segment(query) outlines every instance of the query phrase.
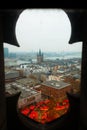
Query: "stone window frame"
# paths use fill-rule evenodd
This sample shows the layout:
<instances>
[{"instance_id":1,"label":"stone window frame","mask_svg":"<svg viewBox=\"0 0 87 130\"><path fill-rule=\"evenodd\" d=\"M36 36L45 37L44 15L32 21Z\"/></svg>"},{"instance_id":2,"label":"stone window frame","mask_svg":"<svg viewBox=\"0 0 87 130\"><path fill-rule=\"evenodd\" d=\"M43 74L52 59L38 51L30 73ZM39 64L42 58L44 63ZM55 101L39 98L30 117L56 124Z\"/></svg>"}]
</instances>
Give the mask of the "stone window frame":
<instances>
[{"instance_id":1,"label":"stone window frame","mask_svg":"<svg viewBox=\"0 0 87 130\"><path fill-rule=\"evenodd\" d=\"M81 9L76 10L74 9L64 9L64 10L67 14L71 22L72 29L72 33L71 38L69 42L71 44L75 43L76 42L82 41L82 55L81 72L81 85L80 102L80 108L81 122L83 126L87 128L87 111L86 113L87 107L87 73L87 42L87 23L87 10ZM3 123L5 128L6 126L6 116L5 93L5 85L4 68L4 59L3 46L3 42L5 42L9 44L11 44L15 46L19 46L17 42L13 42L16 41L15 36L14 30L15 24L19 15L23 10L17 10L13 9L15 10L1 10L0 13L0 102L1 100L0 105L1 106L0 113L1 116L0 121L0 127L2 127ZM9 31L9 28L10 26L12 31ZM12 22L12 26L11 24Z\"/></svg>"}]
</instances>

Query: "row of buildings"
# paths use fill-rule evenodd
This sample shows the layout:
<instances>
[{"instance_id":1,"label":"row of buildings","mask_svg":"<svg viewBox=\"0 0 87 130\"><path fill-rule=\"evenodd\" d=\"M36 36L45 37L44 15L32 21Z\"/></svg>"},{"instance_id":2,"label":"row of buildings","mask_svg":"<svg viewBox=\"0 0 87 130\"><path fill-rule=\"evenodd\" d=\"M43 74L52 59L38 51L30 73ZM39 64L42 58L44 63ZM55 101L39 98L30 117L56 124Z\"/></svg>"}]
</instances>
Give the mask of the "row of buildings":
<instances>
[{"instance_id":1,"label":"row of buildings","mask_svg":"<svg viewBox=\"0 0 87 130\"><path fill-rule=\"evenodd\" d=\"M6 92L10 94L11 95L17 93L19 91L21 91L21 94L18 101L18 108L21 108L27 105L30 105L32 103L38 102L46 98L54 97L56 99L64 97L66 97L66 92L71 92L71 85L68 83L63 82L65 81L57 81L53 80L45 81L41 83L37 82L36 81L36 84L34 79L33 82L31 78L21 78L23 79L19 79L15 81L8 83L5 84L6 88ZM34 83L32 86L31 87L31 83Z\"/></svg>"},{"instance_id":2,"label":"row of buildings","mask_svg":"<svg viewBox=\"0 0 87 130\"><path fill-rule=\"evenodd\" d=\"M4 48L4 57L7 58L13 58L11 59L16 58L17 58L17 57L16 53L11 52L10 53L8 48ZM39 63L43 62L44 58L44 56L40 49L39 48L39 52L37 54L37 63Z\"/></svg>"},{"instance_id":3,"label":"row of buildings","mask_svg":"<svg viewBox=\"0 0 87 130\"><path fill-rule=\"evenodd\" d=\"M39 50L39 52L37 55L37 60L38 62L31 64L33 63L23 64L17 65L15 64L11 66L6 65L5 68L5 81L6 91L10 94L16 93L17 91L21 91L21 94L18 103L18 107L20 108L35 102L38 102L44 99L45 98L50 98L51 96L58 99L58 98L62 99L63 98L67 98L66 92L72 92L72 88L77 89L77 85L78 87L80 83L80 71L81 73L80 62L81 62L78 58L76 59L70 59L64 60L66 59L51 61L53 60L44 61L43 59L43 55L41 52L41 50ZM71 77L70 81L69 78L69 77ZM76 87L73 87L74 86Z\"/></svg>"}]
</instances>

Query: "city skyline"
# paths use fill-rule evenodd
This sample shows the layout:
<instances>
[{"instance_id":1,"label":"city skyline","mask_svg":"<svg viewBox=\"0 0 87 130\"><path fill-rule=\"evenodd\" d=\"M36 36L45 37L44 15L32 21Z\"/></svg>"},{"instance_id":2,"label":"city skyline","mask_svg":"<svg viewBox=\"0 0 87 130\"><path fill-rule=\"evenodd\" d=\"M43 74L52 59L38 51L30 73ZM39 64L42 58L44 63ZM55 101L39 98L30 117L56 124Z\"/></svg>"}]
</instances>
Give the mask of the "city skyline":
<instances>
[{"instance_id":1,"label":"city skyline","mask_svg":"<svg viewBox=\"0 0 87 130\"><path fill-rule=\"evenodd\" d=\"M15 31L17 40L20 47L16 47L8 44L6 43L4 43L4 47L8 47L10 52L38 52L39 49L43 50L41 51L44 52L60 52L65 51L69 52L72 51L76 52L80 51L81 53L82 49L82 42L71 45L69 43L70 38L72 33L71 24L67 15L62 9L28 9L30 10L26 9L28 10L23 11L18 20L16 24L16 26Z\"/></svg>"},{"instance_id":2,"label":"city skyline","mask_svg":"<svg viewBox=\"0 0 87 130\"><path fill-rule=\"evenodd\" d=\"M13 52L10 50L8 46L4 46L3 50L4 49L8 49L8 53L14 53L18 54L16 53L21 54L23 53L26 54L24 53L29 54L27 53L35 54L33 53L37 54L39 51L40 50L41 50L42 53L45 54L67 54L78 53L82 53L81 50L73 51L63 51L65 50L57 51L52 52L54 51L47 51L49 52L43 51L41 49L36 50L38 51L18 51L14 50Z\"/></svg>"}]
</instances>

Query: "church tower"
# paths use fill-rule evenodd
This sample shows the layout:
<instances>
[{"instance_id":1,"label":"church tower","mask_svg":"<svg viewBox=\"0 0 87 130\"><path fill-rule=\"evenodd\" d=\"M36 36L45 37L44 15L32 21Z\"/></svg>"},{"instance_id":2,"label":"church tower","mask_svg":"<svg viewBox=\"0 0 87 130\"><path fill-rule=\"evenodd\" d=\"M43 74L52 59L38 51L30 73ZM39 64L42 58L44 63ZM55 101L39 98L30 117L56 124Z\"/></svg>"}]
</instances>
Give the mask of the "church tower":
<instances>
[{"instance_id":1,"label":"church tower","mask_svg":"<svg viewBox=\"0 0 87 130\"><path fill-rule=\"evenodd\" d=\"M37 63L41 64L39 63L43 62L43 54L39 48L39 52L37 54Z\"/></svg>"}]
</instances>

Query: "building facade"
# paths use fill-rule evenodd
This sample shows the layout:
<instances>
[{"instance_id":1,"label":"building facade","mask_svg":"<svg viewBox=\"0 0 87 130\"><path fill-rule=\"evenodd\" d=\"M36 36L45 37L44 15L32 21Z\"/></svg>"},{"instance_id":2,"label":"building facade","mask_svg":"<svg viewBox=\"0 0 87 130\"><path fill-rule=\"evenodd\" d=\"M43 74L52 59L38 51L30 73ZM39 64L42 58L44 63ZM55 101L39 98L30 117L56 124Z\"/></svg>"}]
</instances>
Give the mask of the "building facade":
<instances>
[{"instance_id":1,"label":"building facade","mask_svg":"<svg viewBox=\"0 0 87 130\"><path fill-rule=\"evenodd\" d=\"M52 80L51 81L47 81L43 82L39 88L39 89L43 95L45 95L49 97L53 96L54 98L58 98L66 96L66 92L71 92L71 85L62 81L58 81Z\"/></svg>"},{"instance_id":2,"label":"building facade","mask_svg":"<svg viewBox=\"0 0 87 130\"><path fill-rule=\"evenodd\" d=\"M7 58L9 57L9 49L8 48L4 48L4 57Z\"/></svg>"}]
</instances>

